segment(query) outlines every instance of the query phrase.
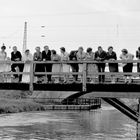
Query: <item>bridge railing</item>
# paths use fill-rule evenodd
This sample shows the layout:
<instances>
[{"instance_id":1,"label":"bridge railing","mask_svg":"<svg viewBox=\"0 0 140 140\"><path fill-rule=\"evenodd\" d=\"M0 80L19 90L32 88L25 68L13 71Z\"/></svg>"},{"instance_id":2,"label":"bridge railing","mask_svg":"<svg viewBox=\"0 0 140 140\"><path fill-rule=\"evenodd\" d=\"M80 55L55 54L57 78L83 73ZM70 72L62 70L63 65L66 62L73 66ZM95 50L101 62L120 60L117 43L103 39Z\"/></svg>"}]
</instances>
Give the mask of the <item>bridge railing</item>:
<instances>
[{"instance_id":1,"label":"bridge railing","mask_svg":"<svg viewBox=\"0 0 140 140\"><path fill-rule=\"evenodd\" d=\"M9 76L16 74L20 75L21 74L25 74L30 76L30 80L29 85L30 83L30 88L31 92L33 90L34 76L35 75L57 75L61 76L66 75L81 75L82 79L83 91L86 91L87 79L87 77L89 77L94 74L93 73L89 73L87 70L89 64L94 64L105 63L108 68L108 66L109 63L118 63L118 65L119 67L126 63L133 63L134 68L136 65L137 67L137 63L140 63L140 60L135 60L127 61L118 60L114 61L105 61L101 62L95 61L62 61L59 62L55 61L31 61L25 62L21 61L17 62L13 61L0 61L0 65L1 67L5 65L8 65L6 66L11 67L12 64L28 64L30 67L30 71L26 72L13 72L6 70L0 71L1 75L11 75ZM61 64L59 65L68 64L68 65L75 64L83 64L83 71L81 72L60 72L62 71L58 72L35 72L35 68L36 64L55 64ZM107 72L95 72L94 75L98 77L100 75L105 75L107 77L111 77L112 75L116 77L122 77L126 75L130 75L136 77L138 77L140 74L140 72Z\"/></svg>"}]
</instances>

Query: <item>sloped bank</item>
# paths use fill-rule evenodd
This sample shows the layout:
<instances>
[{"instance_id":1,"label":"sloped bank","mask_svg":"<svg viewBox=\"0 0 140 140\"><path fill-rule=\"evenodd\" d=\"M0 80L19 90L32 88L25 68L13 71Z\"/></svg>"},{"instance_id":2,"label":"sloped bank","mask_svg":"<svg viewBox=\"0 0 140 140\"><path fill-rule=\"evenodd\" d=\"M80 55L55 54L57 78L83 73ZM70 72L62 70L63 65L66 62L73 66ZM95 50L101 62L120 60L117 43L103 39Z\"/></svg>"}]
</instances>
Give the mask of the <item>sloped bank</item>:
<instances>
[{"instance_id":1,"label":"sloped bank","mask_svg":"<svg viewBox=\"0 0 140 140\"><path fill-rule=\"evenodd\" d=\"M33 111L37 111L41 110L40 111L45 109L44 106L35 102L34 103L32 99L28 99L28 98L30 95L30 93L29 92L17 91L6 91L2 90L1 92L0 90L0 113L15 113L20 112Z\"/></svg>"}]
</instances>

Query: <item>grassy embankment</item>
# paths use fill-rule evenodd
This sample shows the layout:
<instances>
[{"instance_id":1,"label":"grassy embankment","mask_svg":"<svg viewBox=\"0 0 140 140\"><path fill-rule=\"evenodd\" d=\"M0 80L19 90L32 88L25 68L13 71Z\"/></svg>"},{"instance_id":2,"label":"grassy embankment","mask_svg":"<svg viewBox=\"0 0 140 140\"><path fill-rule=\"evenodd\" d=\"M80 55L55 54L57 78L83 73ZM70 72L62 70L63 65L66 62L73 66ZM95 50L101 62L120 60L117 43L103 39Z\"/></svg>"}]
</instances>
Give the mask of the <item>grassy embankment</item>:
<instances>
[{"instance_id":1,"label":"grassy embankment","mask_svg":"<svg viewBox=\"0 0 140 140\"><path fill-rule=\"evenodd\" d=\"M14 91L0 91L0 113L15 113L19 112L34 111L38 111L45 110L45 106L41 104L34 102L33 99L28 98L28 96L30 96L28 92Z\"/></svg>"}]
</instances>

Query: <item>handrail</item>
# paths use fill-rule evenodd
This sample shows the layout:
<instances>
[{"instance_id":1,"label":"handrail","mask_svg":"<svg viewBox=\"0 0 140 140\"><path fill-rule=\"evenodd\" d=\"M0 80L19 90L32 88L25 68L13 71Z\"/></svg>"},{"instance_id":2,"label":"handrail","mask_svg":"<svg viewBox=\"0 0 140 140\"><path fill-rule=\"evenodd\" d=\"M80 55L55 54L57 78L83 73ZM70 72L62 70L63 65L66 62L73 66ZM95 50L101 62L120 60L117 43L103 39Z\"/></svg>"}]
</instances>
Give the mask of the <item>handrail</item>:
<instances>
[{"instance_id":1,"label":"handrail","mask_svg":"<svg viewBox=\"0 0 140 140\"><path fill-rule=\"evenodd\" d=\"M34 64L78 64L85 63L89 64L94 63L94 64L103 63L140 63L140 60L114 60L112 61L108 60L102 61L88 60L84 60L82 61L29 61L26 63L30 64L32 62ZM27 62L25 61L12 61L6 60L4 61L0 61L0 64L20 64L18 63L23 64Z\"/></svg>"},{"instance_id":2,"label":"handrail","mask_svg":"<svg viewBox=\"0 0 140 140\"><path fill-rule=\"evenodd\" d=\"M101 75L106 75L107 76L116 75L120 76L125 75L129 75L136 76L140 75L140 72L95 72L94 74L92 73L88 73L88 75L98 75L96 76ZM49 75L53 75L51 74L56 75L81 75L84 73L80 72L54 72L56 73L52 72L34 72L34 74L41 75L47 75L45 74ZM0 72L0 74L7 74L11 75L16 74L29 74L32 72Z\"/></svg>"}]
</instances>

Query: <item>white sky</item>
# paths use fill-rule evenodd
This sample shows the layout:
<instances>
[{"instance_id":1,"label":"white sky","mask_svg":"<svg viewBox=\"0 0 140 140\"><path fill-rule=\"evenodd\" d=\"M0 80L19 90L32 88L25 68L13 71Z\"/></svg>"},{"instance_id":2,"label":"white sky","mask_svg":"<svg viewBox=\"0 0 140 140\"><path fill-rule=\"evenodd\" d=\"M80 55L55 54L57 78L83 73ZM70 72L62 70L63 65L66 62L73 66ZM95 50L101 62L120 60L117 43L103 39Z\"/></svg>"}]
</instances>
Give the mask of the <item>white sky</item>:
<instances>
[{"instance_id":1,"label":"white sky","mask_svg":"<svg viewBox=\"0 0 140 140\"><path fill-rule=\"evenodd\" d=\"M23 40L23 34L24 22L27 21L28 23L28 48L34 52L34 48L37 46L43 47L46 44L50 46L50 49L56 49L59 53L59 48L62 46L66 47L67 51L70 52L70 50L76 49L82 45L85 49L85 51L87 47L92 47L95 52L97 49L98 45L102 45L105 50L107 49L109 45L114 46L114 50L119 54L123 48L127 48L130 52L135 54L137 47L140 46L140 0L0 0L0 45L4 42L6 46L11 46L17 45L20 51L22 50ZM43 24L46 28L40 28ZM7 51L10 52L11 50L7 47ZM41 37L41 35L45 35L45 37Z\"/></svg>"}]
</instances>

